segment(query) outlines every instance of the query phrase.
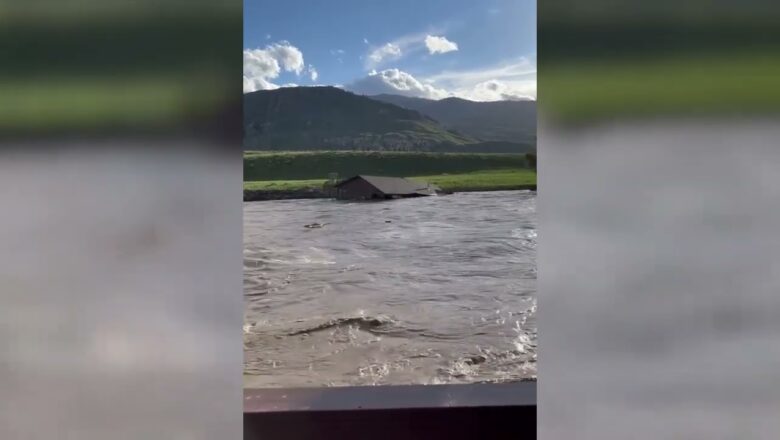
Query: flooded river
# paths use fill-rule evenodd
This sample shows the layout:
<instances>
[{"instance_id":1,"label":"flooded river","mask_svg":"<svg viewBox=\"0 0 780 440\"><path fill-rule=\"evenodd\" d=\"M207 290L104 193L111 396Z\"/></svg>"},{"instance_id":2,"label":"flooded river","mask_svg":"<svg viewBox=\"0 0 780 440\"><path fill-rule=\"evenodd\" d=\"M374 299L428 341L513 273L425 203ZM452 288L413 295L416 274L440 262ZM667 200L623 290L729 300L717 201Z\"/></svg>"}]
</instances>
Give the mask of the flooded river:
<instances>
[{"instance_id":1,"label":"flooded river","mask_svg":"<svg viewBox=\"0 0 780 440\"><path fill-rule=\"evenodd\" d=\"M526 190L459 194L368 203L327 200L294 200L255 202L244 204L245 387L282 387L497 382L536 378L536 194ZM323 227L304 228L316 222Z\"/></svg>"}]
</instances>

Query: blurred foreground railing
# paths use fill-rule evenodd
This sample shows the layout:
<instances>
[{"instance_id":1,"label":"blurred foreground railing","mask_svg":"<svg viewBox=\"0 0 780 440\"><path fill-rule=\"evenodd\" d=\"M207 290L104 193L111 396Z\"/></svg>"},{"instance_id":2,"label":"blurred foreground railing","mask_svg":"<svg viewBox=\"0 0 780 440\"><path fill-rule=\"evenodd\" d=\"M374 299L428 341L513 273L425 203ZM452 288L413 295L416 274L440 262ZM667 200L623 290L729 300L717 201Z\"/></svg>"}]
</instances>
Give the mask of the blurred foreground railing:
<instances>
[{"instance_id":1,"label":"blurred foreground railing","mask_svg":"<svg viewBox=\"0 0 780 440\"><path fill-rule=\"evenodd\" d=\"M387 438L400 439L473 438L498 439L503 438L519 440L536 438L536 381L508 384L496 384L358 387L295 389L248 389L244 391L244 439L290 439L295 438L380 439Z\"/></svg>"}]
</instances>

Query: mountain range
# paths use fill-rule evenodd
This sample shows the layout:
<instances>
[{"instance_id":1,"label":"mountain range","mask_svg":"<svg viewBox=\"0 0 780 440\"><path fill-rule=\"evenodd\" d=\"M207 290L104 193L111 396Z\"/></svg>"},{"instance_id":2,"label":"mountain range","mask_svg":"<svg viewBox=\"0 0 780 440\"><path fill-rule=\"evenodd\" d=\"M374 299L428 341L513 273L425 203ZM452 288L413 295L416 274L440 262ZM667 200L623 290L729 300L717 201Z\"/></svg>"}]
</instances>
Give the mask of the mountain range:
<instances>
[{"instance_id":1,"label":"mountain range","mask_svg":"<svg viewBox=\"0 0 780 440\"><path fill-rule=\"evenodd\" d=\"M485 141L497 141L526 143L535 143L536 137L536 102L528 100L515 100L484 102L472 101L454 97L437 100L384 94L372 96L373 99L394 104L404 108L415 110L436 120L445 127L471 137Z\"/></svg>"},{"instance_id":2,"label":"mountain range","mask_svg":"<svg viewBox=\"0 0 780 440\"><path fill-rule=\"evenodd\" d=\"M473 102L457 98L449 98L438 101L392 95L367 96L359 95L334 87L290 87L252 92L244 95L244 149L249 150L381 150L404 151L503 152L526 152L535 150L536 107L534 101Z\"/></svg>"}]
</instances>

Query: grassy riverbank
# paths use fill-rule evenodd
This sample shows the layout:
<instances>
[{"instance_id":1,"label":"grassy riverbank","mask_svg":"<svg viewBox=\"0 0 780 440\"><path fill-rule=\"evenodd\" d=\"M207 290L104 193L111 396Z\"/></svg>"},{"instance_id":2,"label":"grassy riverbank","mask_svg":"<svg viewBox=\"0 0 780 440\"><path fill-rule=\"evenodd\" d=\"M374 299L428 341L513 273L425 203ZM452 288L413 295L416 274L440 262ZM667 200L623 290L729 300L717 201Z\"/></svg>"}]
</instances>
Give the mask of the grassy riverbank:
<instances>
[{"instance_id":1,"label":"grassy riverbank","mask_svg":"<svg viewBox=\"0 0 780 440\"><path fill-rule=\"evenodd\" d=\"M340 179L359 174L404 177L437 185L444 190L453 192L528 189L536 189L536 172L529 168L527 156L520 154L445 153L402 152L245 152L244 157L244 200L263 200L325 197L322 187L330 173L337 173Z\"/></svg>"},{"instance_id":2,"label":"grassy riverbank","mask_svg":"<svg viewBox=\"0 0 780 440\"><path fill-rule=\"evenodd\" d=\"M410 179L436 184L446 191L478 191L524 189L536 187L536 174L533 170L525 169L505 169L503 170L489 170L458 174L445 174L421 176L409 176ZM302 191L320 189L326 181L325 179L307 179L303 180L244 181L244 191Z\"/></svg>"},{"instance_id":3,"label":"grassy riverbank","mask_svg":"<svg viewBox=\"0 0 780 440\"><path fill-rule=\"evenodd\" d=\"M447 191L479 191L498 190L531 189L536 187L536 174L533 170L527 169L509 169L505 170L491 170L460 174L453 174L422 176L413 177L413 179L434 184Z\"/></svg>"},{"instance_id":4,"label":"grassy riverbank","mask_svg":"<svg viewBox=\"0 0 780 440\"><path fill-rule=\"evenodd\" d=\"M327 179L330 173L336 173L342 178L350 177L358 174L396 176L431 176L445 174L460 174L494 170L522 169L530 167L524 154L395 152L323 151L312 152L245 152L244 157L244 181L278 181Z\"/></svg>"}]
</instances>

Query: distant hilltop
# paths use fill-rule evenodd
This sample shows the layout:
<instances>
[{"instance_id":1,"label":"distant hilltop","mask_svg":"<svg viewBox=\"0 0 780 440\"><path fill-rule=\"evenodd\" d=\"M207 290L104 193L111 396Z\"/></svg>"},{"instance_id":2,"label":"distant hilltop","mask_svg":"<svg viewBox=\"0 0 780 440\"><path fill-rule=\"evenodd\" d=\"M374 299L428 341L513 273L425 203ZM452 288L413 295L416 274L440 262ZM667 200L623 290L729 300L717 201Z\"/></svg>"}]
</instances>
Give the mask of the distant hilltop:
<instances>
[{"instance_id":1,"label":"distant hilltop","mask_svg":"<svg viewBox=\"0 0 780 440\"><path fill-rule=\"evenodd\" d=\"M523 153L535 151L536 102L532 101L475 102L456 98L449 98L438 101L392 95L362 96L334 87L287 87L274 90L255 91L244 95L244 146L246 150L343 150Z\"/></svg>"},{"instance_id":2,"label":"distant hilltop","mask_svg":"<svg viewBox=\"0 0 780 440\"><path fill-rule=\"evenodd\" d=\"M387 94L372 96L373 99L394 104L404 108L415 110L433 118L446 127L482 141L505 142L514 142L528 144L535 144L536 138L536 124L537 120L536 101L528 100L513 100L482 102L474 101L453 97L437 100L418 98Z\"/></svg>"}]
</instances>

